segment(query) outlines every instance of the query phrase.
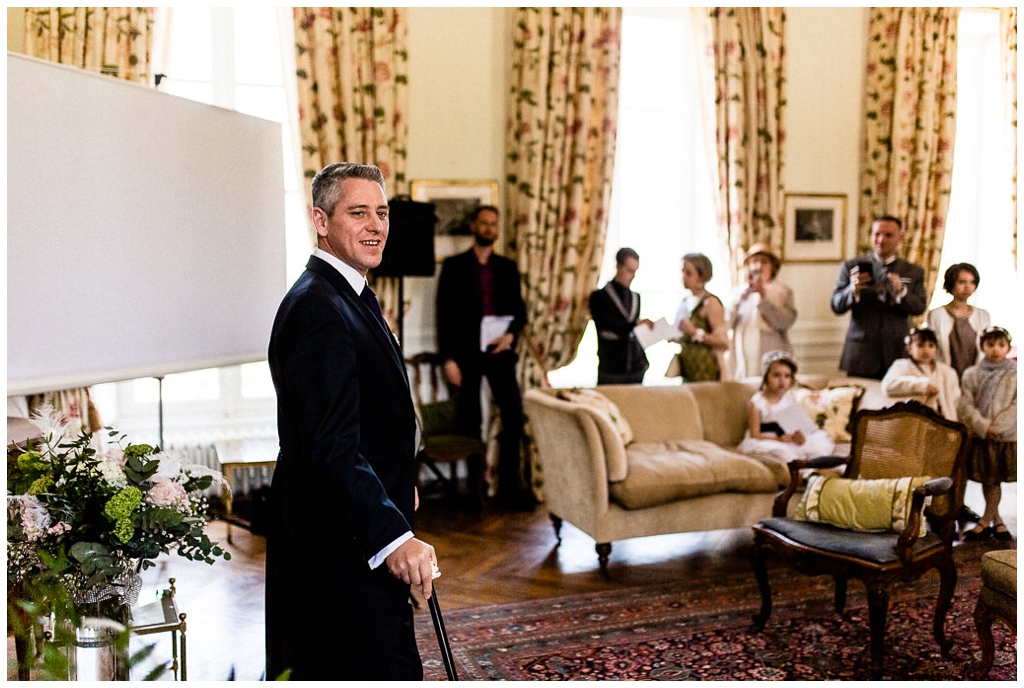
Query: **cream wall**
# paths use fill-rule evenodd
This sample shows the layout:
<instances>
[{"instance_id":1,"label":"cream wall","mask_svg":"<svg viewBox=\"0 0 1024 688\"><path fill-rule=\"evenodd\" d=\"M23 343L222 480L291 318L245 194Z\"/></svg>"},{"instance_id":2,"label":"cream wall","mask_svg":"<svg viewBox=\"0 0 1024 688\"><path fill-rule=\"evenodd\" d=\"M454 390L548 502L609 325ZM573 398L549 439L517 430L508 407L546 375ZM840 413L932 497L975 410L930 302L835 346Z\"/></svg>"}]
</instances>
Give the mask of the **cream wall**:
<instances>
[{"instance_id":1,"label":"cream wall","mask_svg":"<svg viewBox=\"0 0 1024 688\"><path fill-rule=\"evenodd\" d=\"M784 184L788 192L840 194L847 195L846 256L852 256L855 251L863 88L868 28L868 9L836 7L832 8L787 8L786 39L788 68ZM838 274L838 263L791 264L783 265L779 278L794 289L798 318L790 334L803 371L811 373L836 373L849 315L835 316L830 309L830 295Z\"/></svg>"},{"instance_id":2,"label":"cream wall","mask_svg":"<svg viewBox=\"0 0 1024 688\"><path fill-rule=\"evenodd\" d=\"M510 70L511 8L409 8L410 132L408 166L408 179L496 179L504 193L505 116ZM787 8L788 109L784 184L792 192L845 193L848 199L847 253L852 255L855 231L861 104L868 16L865 8ZM847 320L832 315L828 303L838 266L834 264L786 264L779 277L795 290L799 317L791 334L805 372L835 372ZM413 352L434 347L433 323L435 279L407 277L405 291L410 307L404 325L407 351ZM23 11L8 8L8 49L22 50Z\"/></svg>"}]
</instances>

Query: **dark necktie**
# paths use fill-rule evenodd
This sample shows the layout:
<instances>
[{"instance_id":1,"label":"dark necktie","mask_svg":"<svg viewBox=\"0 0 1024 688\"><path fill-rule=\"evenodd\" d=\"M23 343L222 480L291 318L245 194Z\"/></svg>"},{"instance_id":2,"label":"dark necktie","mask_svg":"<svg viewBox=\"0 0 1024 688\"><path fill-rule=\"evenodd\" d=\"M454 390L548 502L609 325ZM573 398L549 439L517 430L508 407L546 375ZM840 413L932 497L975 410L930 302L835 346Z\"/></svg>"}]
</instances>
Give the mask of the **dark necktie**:
<instances>
[{"instance_id":1,"label":"dark necktie","mask_svg":"<svg viewBox=\"0 0 1024 688\"><path fill-rule=\"evenodd\" d=\"M360 297L374 315L376 319L390 339L391 332L384 318L378 302L372 289L367 284L361 292Z\"/></svg>"}]
</instances>

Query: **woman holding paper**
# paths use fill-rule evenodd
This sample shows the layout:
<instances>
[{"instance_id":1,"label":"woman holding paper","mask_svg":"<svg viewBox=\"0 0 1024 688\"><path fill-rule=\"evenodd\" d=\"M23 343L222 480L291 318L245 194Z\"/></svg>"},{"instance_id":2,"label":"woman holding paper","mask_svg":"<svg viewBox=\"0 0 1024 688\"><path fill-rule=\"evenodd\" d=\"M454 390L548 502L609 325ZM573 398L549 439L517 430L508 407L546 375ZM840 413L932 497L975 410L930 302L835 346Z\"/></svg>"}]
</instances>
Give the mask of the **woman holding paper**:
<instances>
[{"instance_id":1,"label":"woman holding paper","mask_svg":"<svg viewBox=\"0 0 1024 688\"><path fill-rule=\"evenodd\" d=\"M767 352L763 360L764 373L760 390L752 398L749 404L748 428L737 450L746 453L768 453L787 461L795 459L830 455L834 449L834 444L825 431L818 428L794 397L791 390L798 367L787 352L779 351Z\"/></svg>"},{"instance_id":2,"label":"woman holding paper","mask_svg":"<svg viewBox=\"0 0 1024 688\"><path fill-rule=\"evenodd\" d=\"M640 384L649 365L643 346L638 341L634 331L638 326L649 328L654 324L649 320L639 318L640 304L640 295L629 289L639 265L639 257L636 251L630 248L621 248L616 255L616 275L604 287L591 293L589 300L590 311L595 324L598 340L598 385L613 384Z\"/></svg>"},{"instance_id":3,"label":"woman holding paper","mask_svg":"<svg viewBox=\"0 0 1024 688\"><path fill-rule=\"evenodd\" d=\"M746 271L746 280L733 295L729 310L729 318L732 336L734 375L737 379L759 375L762 357L768 352L776 350L791 353L792 349L787 333L797 316L792 289L775 280L782 262L766 243L754 243L747 252L744 264Z\"/></svg>"}]
</instances>

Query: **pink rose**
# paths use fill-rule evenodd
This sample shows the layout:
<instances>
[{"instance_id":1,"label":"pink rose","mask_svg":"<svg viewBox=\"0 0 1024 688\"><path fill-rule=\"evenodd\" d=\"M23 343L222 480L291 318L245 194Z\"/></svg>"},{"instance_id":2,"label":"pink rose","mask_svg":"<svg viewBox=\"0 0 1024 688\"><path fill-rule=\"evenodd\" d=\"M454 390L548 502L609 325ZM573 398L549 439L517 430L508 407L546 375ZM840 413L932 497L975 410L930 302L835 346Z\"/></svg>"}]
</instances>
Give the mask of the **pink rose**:
<instances>
[{"instance_id":1,"label":"pink rose","mask_svg":"<svg viewBox=\"0 0 1024 688\"><path fill-rule=\"evenodd\" d=\"M155 477L153 485L148 492L147 499L151 504L157 507L187 506L188 501L186 493L182 485L165 478Z\"/></svg>"}]
</instances>

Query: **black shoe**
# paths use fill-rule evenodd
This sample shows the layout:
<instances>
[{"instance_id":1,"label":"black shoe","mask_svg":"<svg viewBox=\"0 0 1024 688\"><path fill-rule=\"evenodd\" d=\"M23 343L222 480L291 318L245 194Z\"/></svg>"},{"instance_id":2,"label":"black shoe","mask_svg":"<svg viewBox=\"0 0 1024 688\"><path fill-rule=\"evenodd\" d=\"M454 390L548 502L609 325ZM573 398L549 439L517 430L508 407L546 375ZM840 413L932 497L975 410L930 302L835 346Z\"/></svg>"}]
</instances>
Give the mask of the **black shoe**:
<instances>
[{"instance_id":1,"label":"black shoe","mask_svg":"<svg viewBox=\"0 0 1024 688\"><path fill-rule=\"evenodd\" d=\"M1000 523L992 528L994 539L1005 542L1013 541L1013 535L1008 530L1004 524Z\"/></svg>"},{"instance_id":2,"label":"black shoe","mask_svg":"<svg viewBox=\"0 0 1024 688\"><path fill-rule=\"evenodd\" d=\"M976 526L974 529L964 532L963 537L964 541L969 542L978 542L988 540L994 536L994 529L991 527L986 527L980 528Z\"/></svg>"},{"instance_id":3,"label":"black shoe","mask_svg":"<svg viewBox=\"0 0 1024 688\"><path fill-rule=\"evenodd\" d=\"M532 512L535 508L537 503L533 496L527 492L514 492L505 494L499 493L495 498L495 506L499 511L514 512Z\"/></svg>"},{"instance_id":4,"label":"black shoe","mask_svg":"<svg viewBox=\"0 0 1024 688\"><path fill-rule=\"evenodd\" d=\"M961 508L958 515L957 520L961 522L965 522L978 523L982 517L965 504Z\"/></svg>"}]
</instances>

